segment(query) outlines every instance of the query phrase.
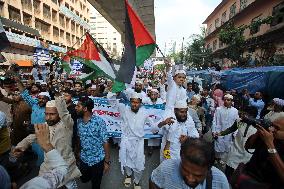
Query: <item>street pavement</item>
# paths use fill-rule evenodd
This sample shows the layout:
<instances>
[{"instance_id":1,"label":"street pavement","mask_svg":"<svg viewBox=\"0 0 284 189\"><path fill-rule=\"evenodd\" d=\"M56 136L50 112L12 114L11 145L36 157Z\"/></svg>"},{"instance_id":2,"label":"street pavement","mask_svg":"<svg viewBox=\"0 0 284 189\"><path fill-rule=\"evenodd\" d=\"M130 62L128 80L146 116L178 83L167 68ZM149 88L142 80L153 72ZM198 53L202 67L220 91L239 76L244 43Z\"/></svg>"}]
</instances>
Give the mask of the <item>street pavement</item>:
<instances>
[{"instance_id":1,"label":"street pavement","mask_svg":"<svg viewBox=\"0 0 284 189\"><path fill-rule=\"evenodd\" d=\"M122 176L118 155L118 148L116 147L111 147L111 161L112 161L110 170L107 174L103 176L102 184L101 185L101 189L126 189L123 184L124 178L123 174ZM149 181L150 176L152 171L159 165L159 149L154 149L153 153L150 157L148 154L148 149L149 148L145 147L146 160L145 161L145 168L141 182L142 188L143 189L148 189ZM20 186L27 181L34 177L38 175L38 169L34 166L29 174L25 177L17 181L18 187ZM78 187L80 189L91 189L91 182L87 183L82 183L79 178L77 181ZM132 186L128 189L133 189L133 184Z\"/></svg>"},{"instance_id":2,"label":"street pavement","mask_svg":"<svg viewBox=\"0 0 284 189\"><path fill-rule=\"evenodd\" d=\"M120 164L118 161L118 149L116 148L111 148L111 159L112 163L111 166L111 170L105 175L104 175L101 186L101 189L127 189L123 184L124 178L124 177L121 172ZM145 164L145 168L141 182L142 188L143 189L148 189L149 187L149 180L151 173L159 164L159 149L155 149L153 154L150 156L146 155L148 154L148 149L146 146L145 151L146 157ZM91 187L91 183L84 184L79 181L77 182L79 187L79 189L90 189ZM128 189L133 189L133 184L132 186Z\"/></svg>"}]
</instances>

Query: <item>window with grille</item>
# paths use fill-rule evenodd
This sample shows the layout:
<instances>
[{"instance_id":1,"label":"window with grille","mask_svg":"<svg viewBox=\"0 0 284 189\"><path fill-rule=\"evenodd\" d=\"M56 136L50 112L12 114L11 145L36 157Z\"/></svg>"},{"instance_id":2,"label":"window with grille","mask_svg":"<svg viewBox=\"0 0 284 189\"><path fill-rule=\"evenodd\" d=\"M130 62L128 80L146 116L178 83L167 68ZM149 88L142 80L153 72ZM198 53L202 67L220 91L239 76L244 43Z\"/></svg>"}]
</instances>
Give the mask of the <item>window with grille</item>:
<instances>
[{"instance_id":1,"label":"window with grille","mask_svg":"<svg viewBox=\"0 0 284 189\"><path fill-rule=\"evenodd\" d=\"M230 7L230 11L229 18L231 18L236 15L236 3L235 3Z\"/></svg>"},{"instance_id":2,"label":"window with grille","mask_svg":"<svg viewBox=\"0 0 284 189\"><path fill-rule=\"evenodd\" d=\"M272 14L273 18L271 25L272 26L274 26L284 22L284 2L281 3L274 7L273 8Z\"/></svg>"},{"instance_id":3,"label":"window with grille","mask_svg":"<svg viewBox=\"0 0 284 189\"><path fill-rule=\"evenodd\" d=\"M215 28L218 28L220 25L220 19L218 17L215 21Z\"/></svg>"},{"instance_id":4,"label":"window with grille","mask_svg":"<svg viewBox=\"0 0 284 189\"><path fill-rule=\"evenodd\" d=\"M208 33L209 35L212 31L212 25L211 23L208 29Z\"/></svg>"},{"instance_id":5,"label":"window with grille","mask_svg":"<svg viewBox=\"0 0 284 189\"><path fill-rule=\"evenodd\" d=\"M28 14L24 13L23 14L23 19L24 25L31 26L32 26L32 16Z\"/></svg>"},{"instance_id":6,"label":"window with grille","mask_svg":"<svg viewBox=\"0 0 284 189\"><path fill-rule=\"evenodd\" d=\"M53 10L52 11L52 20L53 22L57 22L57 11Z\"/></svg>"},{"instance_id":7,"label":"window with grille","mask_svg":"<svg viewBox=\"0 0 284 189\"><path fill-rule=\"evenodd\" d=\"M217 40L214 40L213 45L213 50L216 50L217 48Z\"/></svg>"},{"instance_id":8,"label":"window with grille","mask_svg":"<svg viewBox=\"0 0 284 189\"><path fill-rule=\"evenodd\" d=\"M32 5L31 0L21 0L21 2L23 9L31 12L32 10Z\"/></svg>"},{"instance_id":9,"label":"window with grille","mask_svg":"<svg viewBox=\"0 0 284 189\"><path fill-rule=\"evenodd\" d=\"M60 39L59 38L59 29L57 27L53 27L53 35L56 40Z\"/></svg>"},{"instance_id":10,"label":"window with grille","mask_svg":"<svg viewBox=\"0 0 284 189\"><path fill-rule=\"evenodd\" d=\"M240 0L240 10L242 10L247 7L247 0Z\"/></svg>"},{"instance_id":11,"label":"window with grille","mask_svg":"<svg viewBox=\"0 0 284 189\"><path fill-rule=\"evenodd\" d=\"M33 3L34 10L35 14L40 14L41 11L40 6L40 1L36 0L34 0Z\"/></svg>"},{"instance_id":12,"label":"window with grille","mask_svg":"<svg viewBox=\"0 0 284 189\"><path fill-rule=\"evenodd\" d=\"M9 19L12 20L16 21L17 22L21 23L21 17L20 10L14 8L13 9L10 5L8 9L9 15Z\"/></svg>"},{"instance_id":13,"label":"window with grille","mask_svg":"<svg viewBox=\"0 0 284 189\"><path fill-rule=\"evenodd\" d=\"M221 21L221 25L225 23L227 21L227 17L226 10L222 15Z\"/></svg>"},{"instance_id":14,"label":"window with grille","mask_svg":"<svg viewBox=\"0 0 284 189\"><path fill-rule=\"evenodd\" d=\"M60 14L59 17L59 22L61 27L65 28L65 23L64 16Z\"/></svg>"},{"instance_id":15,"label":"window with grille","mask_svg":"<svg viewBox=\"0 0 284 189\"><path fill-rule=\"evenodd\" d=\"M259 25L256 27L250 28L250 34L254 34L258 33L260 29L260 25ZM259 21L261 19L261 15L258 16L252 19L251 23L253 23L251 25L255 22Z\"/></svg>"},{"instance_id":16,"label":"window with grille","mask_svg":"<svg viewBox=\"0 0 284 189\"><path fill-rule=\"evenodd\" d=\"M44 18L49 19L51 19L51 16L50 7L44 4L43 7L43 14Z\"/></svg>"},{"instance_id":17,"label":"window with grille","mask_svg":"<svg viewBox=\"0 0 284 189\"><path fill-rule=\"evenodd\" d=\"M1 3L0 1L0 16L4 17L2 16L4 16L4 10L3 12L4 8L4 3Z\"/></svg>"}]
</instances>

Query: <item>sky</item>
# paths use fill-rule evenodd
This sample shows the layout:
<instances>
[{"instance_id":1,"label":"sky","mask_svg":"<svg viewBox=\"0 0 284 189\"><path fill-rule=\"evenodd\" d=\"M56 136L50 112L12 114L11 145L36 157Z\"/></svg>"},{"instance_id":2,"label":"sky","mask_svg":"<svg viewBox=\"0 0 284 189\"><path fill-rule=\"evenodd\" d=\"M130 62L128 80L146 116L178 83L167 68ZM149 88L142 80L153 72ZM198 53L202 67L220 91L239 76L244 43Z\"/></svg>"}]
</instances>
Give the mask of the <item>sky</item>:
<instances>
[{"instance_id":1,"label":"sky","mask_svg":"<svg viewBox=\"0 0 284 189\"><path fill-rule=\"evenodd\" d=\"M222 0L155 0L155 12L156 36L157 42L161 49L164 49L165 42L172 40L176 41L181 43L183 36L185 40L193 34L200 34L200 28L203 22L207 17Z\"/></svg>"}]
</instances>

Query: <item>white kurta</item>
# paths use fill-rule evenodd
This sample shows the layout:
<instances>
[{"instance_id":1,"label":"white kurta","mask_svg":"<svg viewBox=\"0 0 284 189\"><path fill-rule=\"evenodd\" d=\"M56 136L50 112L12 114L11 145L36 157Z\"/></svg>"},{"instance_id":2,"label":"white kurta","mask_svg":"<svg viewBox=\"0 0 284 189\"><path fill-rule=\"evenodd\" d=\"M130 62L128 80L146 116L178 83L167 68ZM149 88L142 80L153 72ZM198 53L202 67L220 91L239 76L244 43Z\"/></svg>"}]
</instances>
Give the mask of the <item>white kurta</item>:
<instances>
[{"instance_id":1,"label":"white kurta","mask_svg":"<svg viewBox=\"0 0 284 189\"><path fill-rule=\"evenodd\" d=\"M122 133L119 154L119 160L121 164L121 168L122 172L124 172L123 168L127 166L128 167L138 172L144 170L145 159L144 150L144 134L145 136L144 127L146 122L150 123L150 125L154 127L154 124L147 110L141 107L137 113L135 113L132 111L130 106L127 106L121 103L119 103L115 100L110 100L111 105L116 105L123 121L121 129Z\"/></svg>"},{"instance_id":2,"label":"white kurta","mask_svg":"<svg viewBox=\"0 0 284 189\"><path fill-rule=\"evenodd\" d=\"M215 113L212 125L212 132L214 133L218 132L223 131L228 128L232 126L237 119L239 118L237 109L233 107L229 108L223 106L217 108ZM225 153L229 152L229 148L232 142L232 135L230 134L231 135L222 136L218 137L218 138L215 142L215 151L218 153Z\"/></svg>"},{"instance_id":3,"label":"white kurta","mask_svg":"<svg viewBox=\"0 0 284 189\"><path fill-rule=\"evenodd\" d=\"M127 88L124 92L128 99L130 100L130 99L132 95L135 91L133 88ZM146 99L148 97L147 94L143 91L142 90L140 94L142 95L142 99Z\"/></svg>"},{"instance_id":4,"label":"white kurta","mask_svg":"<svg viewBox=\"0 0 284 189\"><path fill-rule=\"evenodd\" d=\"M180 157L180 151L181 147L180 138L182 135L190 137L197 138L199 137L199 134L191 117L188 114L188 117L186 121L184 122L178 122L176 121L170 126L168 135L167 139L170 143L170 149L169 147L171 159L179 159Z\"/></svg>"},{"instance_id":5,"label":"white kurta","mask_svg":"<svg viewBox=\"0 0 284 189\"><path fill-rule=\"evenodd\" d=\"M173 79L171 72L168 72L168 76L167 80L168 84L168 89L166 99L166 109L173 111L175 105L177 101L185 100L186 102L187 98L187 94L186 89L181 86L178 86Z\"/></svg>"},{"instance_id":6,"label":"white kurta","mask_svg":"<svg viewBox=\"0 0 284 189\"><path fill-rule=\"evenodd\" d=\"M50 142L54 147L61 155L68 166L68 173L64 176L63 185L67 183L72 180L81 176L81 174L76 164L76 160L72 149L71 142L72 137L73 133L73 125L74 123L72 118L67 109L67 106L65 102L64 97L56 97L55 100L58 113L61 120L60 122L53 126L49 126L50 134ZM35 134L31 134L17 144L16 148L21 147L27 149L32 143L36 141L36 138ZM44 155L44 162L40 165L39 175L41 175L50 169L46 158L46 152Z\"/></svg>"},{"instance_id":7,"label":"white kurta","mask_svg":"<svg viewBox=\"0 0 284 189\"><path fill-rule=\"evenodd\" d=\"M147 98L143 98L142 103L146 105L150 105L163 104L164 103L162 99L160 98L158 98L156 102L153 102L148 96Z\"/></svg>"},{"instance_id":8,"label":"white kurta","mask_svg":"<svg viewBox=\"0 0 284 189\"><path fill-rule=\"evenodd\" d=\"M158 98L156 102L152 102L150 98L148 96L147 98L142 100L143 104L148 105L152 105L163 104L163 100L160 98ZM157 138L159 139L148 139L148 146L160 146L161 142L161 139Z\"/></svg>"},{"instance_id":9,"label":"white kurta","mask_svg":"<svg viewBox=\"0 0 284 189\"><path fill-rule=\"evenodd\" d=\"M256 130L253 126L249 126L246 133L247 124L240 122L238 122L238 130L235 138L233 142L233 145L231 145L228 155L227 160L227 165L232 168L236 169L239 164L242 163L247 163L250 159L252 155L245 150L245 144L248 138L255 133L256 133L257 129Z\"/></svg>"},{"instance_id":10,"label":"white kurta","mask_svg":"<svg viewBox=\"0 0 284 189\"><path fill-rule=\"evenodd\" d=\"M277 112L271 111L263 117L265 118L263 119L268 119L268 120L273 122L273 121L283 114L283 112Z\"/></svg>"}]
</instances>

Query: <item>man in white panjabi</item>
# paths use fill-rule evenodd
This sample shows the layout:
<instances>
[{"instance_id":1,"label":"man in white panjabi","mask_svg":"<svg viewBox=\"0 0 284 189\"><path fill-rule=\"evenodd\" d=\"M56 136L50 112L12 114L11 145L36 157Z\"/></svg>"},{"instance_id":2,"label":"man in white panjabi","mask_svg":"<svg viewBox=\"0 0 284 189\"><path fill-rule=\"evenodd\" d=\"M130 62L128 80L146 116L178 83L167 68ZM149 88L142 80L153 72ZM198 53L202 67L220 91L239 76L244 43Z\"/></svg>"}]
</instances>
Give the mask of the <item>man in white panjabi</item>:
<instances>
[{"instance_id":1,"label":"man in white panjabi","mask_svg":"<svg viewBox=\"0 0 284 189\"><path fill-rule=\"evenodd\" d=\"M143 81L139 79L138 78L135 82L135 84L134 88L127 88L124 92L129 100L134 92L135 92L139 94L141 94L142 99L146 99L147 98L147 94L143 91L144 87L143 85Z\"/></svg>"},{"instance_id":2,"label":"man in white panjabi","mask_svg":"<svg viewBox=\"0 0 284 189\"><path fill-rule=\"evenodd\" d=\"M161 153L164 154L166 159L178 159L180 158L180 154L181 144L182 143L189 137L195 138L199 138L199 134L191 117L188 113L188 109L187 102L185 101L178 101L175 105L174 113L173 117L174 121L172 125L170 125L168 134L166 144L163 149L162 147L161 149ZM167 157L166 158L166 154L169 153L169 156Z\"/></svg>"},{"instance_id":3,"label":"man in white panjabi","mask_svg":"<svg viewBox=\"0 0 284 189\"><path fill-rule=\"evenodd\" d=\"M184 100L186 101L188 97L187 98L187 93L185 88L183 87L184 83L186 80L186 72L183 70L175 70L174 72L174 76L173 78L172 70L169 70L167 74L167 82L168 86L166 100L166 110L171 111L175 110L174 109L174 107L177 101Z\"/></svg>"},{"instance_id":4,"label":"man in white panjabi","mask_svg":"<svg viewBox=\"0 0 284 189\"><path fill-rule=\"evenodd\" d=\"M156 89L152 88L151 90L150 88L150 97L146 97L148 98L142 100L142 103L146 105L163 105L164 103L162 99L160 98L159 97L159 91ZM161 142L162 141L158 138L156 139L148 139L148 145L150 148L148 152L149 155L152 155L153 151L153 147L158 146L160 146Z\"/></svg>"},{"instance_id":5,"label":"man in white panjabi","mask_svg":"<svg viewBox=\"0 0 284 189\"><path fill-rule=\"evenodd\" d=\"M112 106L117 107L123 121L121 130L122 132L121 136L121 140L119 154L119 160L121 164L121 170L124 175L124 168L126 173L126 177L124 183L125 186L128 187L131 185L131 176L134 171L134 189L141 189L139 183L141 179L144 168L145 163L144 146L144 139L145 131L144 133L145 122L149 123L154 127L155 125L150 115L145 108L141 107L142 101L141 94L134 92L130 99L131 105L129 106L120 103L115 99L113 97L114 94L109 93L108 96L109 101Z\"/></svg>"},{"instance_id":6,"label":"man in white panjabi","mask_svg":"<svg viewBox=\"0 0 284 189\"><path fill-rule=\"evenodd\" d=\"M266 109L271 111L265 115L264 118L265 119L267 119L273 122L275 120L279 117L281 117L281 113L283 116L284 112L284 100L279 98L275 98L272 100L272 104Z\"/></svg>"},{"instance_id":7,"label":"man in white panjabi","mask_svg":"<svg viewBox=\"0 0 284 189\"><path fill-rule=\"evenodd\" d=\"M61 155L68 166L68 171L64 178L62 185L64 185L69 189L77 188L75 178L82 176L76 164L75 156L74 156L71 143L73 132L73 120L67 109L67 106L63 96L60 97L56 97L55 100L48 101L46 105L45 115L46 121L49 127L50 133L50 142L54 147ZM14 152L15 156L18 156L29 147L32 143L36 141L36 134L31 134L24 139L15 147ZM49 170L49 166L46 161L46 154L44 154L45 158L44 162L40 165L39 176L43 173Z\"/></svg>"},{"instance_id":8,"label":"man in white panjabi","mask_svg":"<svg viewBox=\"0 0 284 189\"><path fill-rule=\"evenodd\" d=\"M232 126L237 119L239 119L238 112L237 108L232 107L232 104L233 96L229 94L228 94L224 96L224 106L218 107L214 115L212 126L212 132L214 136L215 134L220 132ZM216 154L215 153L216 159L220 160L225 161L226 158L229 151L229 149L232 143L232 134L224 136L219 136L215 141L214 146Z\"/></svg>"}]
</instances>

